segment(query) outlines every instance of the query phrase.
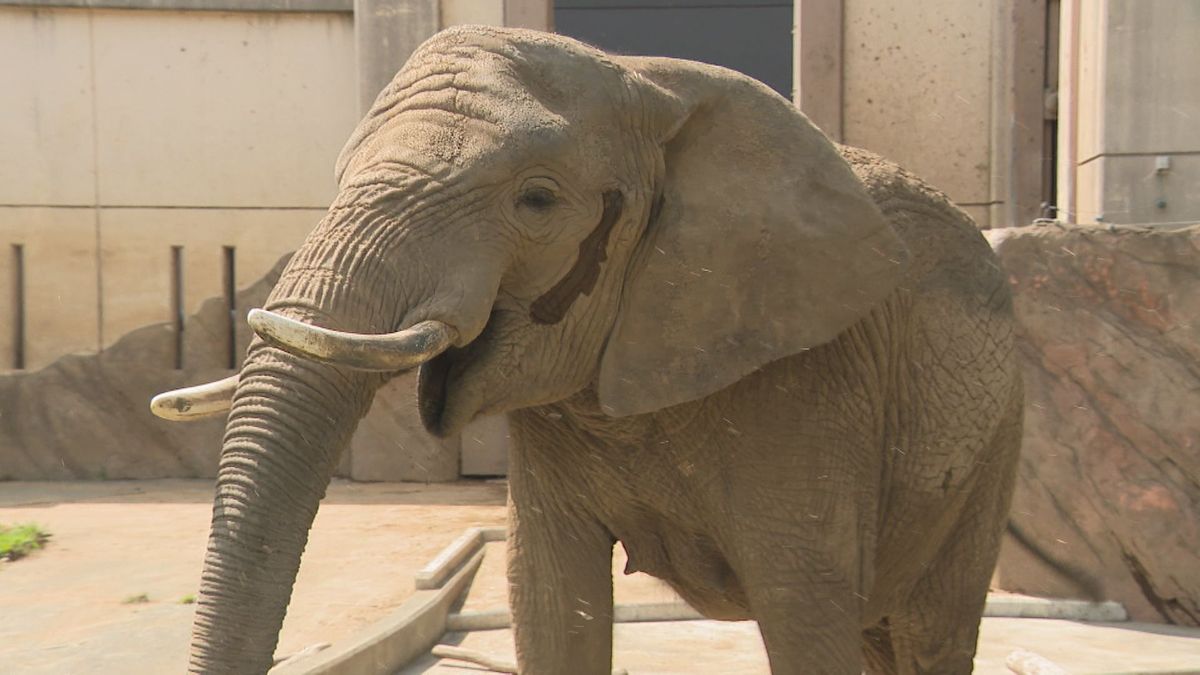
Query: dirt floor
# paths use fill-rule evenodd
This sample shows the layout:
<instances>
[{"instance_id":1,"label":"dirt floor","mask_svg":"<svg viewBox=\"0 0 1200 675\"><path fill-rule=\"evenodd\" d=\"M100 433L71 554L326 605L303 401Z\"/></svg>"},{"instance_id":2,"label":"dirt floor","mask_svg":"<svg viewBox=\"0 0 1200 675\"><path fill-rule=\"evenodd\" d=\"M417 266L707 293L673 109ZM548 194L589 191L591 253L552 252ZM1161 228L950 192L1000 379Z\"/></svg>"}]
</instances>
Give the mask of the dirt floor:
<instances>
[{"instance_id":1,"label":"dirt floor","mask_svg":"<svg viewBox=\"0 0 1200 675\"><path fill-rule=\"evenodd\" d=\"M153 674L184 672L193 607L180 601L197 591L211 515L212 481L161 480L72 483L0 483L0 523L37 523L53 535L45 549L18 561L0 564L0 673ZM504 484L469 483L432 485L334 482L316 518L276 654L287 655L314 643L338 641L387 614L412 593L414 574L438 552L471 525L504 525ZM125 602L144 593L149 602Z\"/></svg>"},{"instance_id":2,"label":"dirt floor","mask_svg":"<svg viewBox=\"0 0 1200 675\"><path fill-rule=\"evenodd\" d=\"M976 675L1012 675L1005 665L1006 656L1018 649L1033 651L1076 675L1108 673L1200 673L1200 630L1141 624L1091 624L1068 621L988 618L983 621L975 668ZM770 675L767 660L756 625L752 622L683 621L679 622L617 624L614 630L614 666L628 670L631 675L696 675L707 674ZM464 603L463 611L505 608L503 543L488 544L487 555ZM614 561L614 600L618 603L668 602L677 598L662 582L642 574L623 576L624 557L619 546ZM442 642L513 660L512 634L508 629L447 634ZM481 671L465 663L427 657L402 670L398 675L470 675Z\"/></svg>"},{"instance_id":3,"label":"dirt floor","mask_svg":"<svg viewBox=\"0 0 1200 675\"><path fill-rule=\"evenodd\" d=\"M0 524L36 522L53 535L47 548L19 561L0 564L0 671L7 673L162 673L183 671L193 607L181 601L196 591L211 512L211 481L166 480L77 483L0 483ZM411 593L414 573L470 525L504 525L504 484L471 482L443 485L337 483L332 486L316 520L277 653L284 655L320 642L336 642L384 616ZM1060 621L988 619L984 622L976 673L1004 673L1003 660L1014 648L1035 651L1075 673L1200 672L1200 631L1126 624L1102 626ZM767 673L765 656L754 623L692 622L618 625L615 630L615 664L634 673ZM463 609L496 609L505 607L502 544L489 544L488 554ZM614 566L617 603L672 601L673 593L652 577L619 574L624 564L619 547ZM506 631L484 631L447 636L444 641L511 658L511 634ZM442 663L430 657L402 672L467 675L482 672L475 667ZM145 602L128 601L144 594Z\"/></svg>"}]
</instances>

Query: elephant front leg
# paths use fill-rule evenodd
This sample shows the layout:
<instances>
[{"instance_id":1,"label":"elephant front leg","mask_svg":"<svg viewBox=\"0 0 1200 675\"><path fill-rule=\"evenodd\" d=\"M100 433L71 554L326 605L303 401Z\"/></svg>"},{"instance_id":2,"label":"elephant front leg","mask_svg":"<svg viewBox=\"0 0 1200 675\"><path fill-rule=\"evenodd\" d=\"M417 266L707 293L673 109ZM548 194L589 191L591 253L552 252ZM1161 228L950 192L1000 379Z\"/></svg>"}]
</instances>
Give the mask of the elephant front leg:
<instances>
[{"instance_id":1,"label":"elephant front leg","mask_svg":"<svg viewBox=\"0 0 1200 675\"><path fill-rule=\"evenodd\" d=\"M749 593L752 609L759 626L770 664L772 675L787 675L809 673L855 675L862 674L860 609L853 592L843 583L821 578L821 573L808 570L798 574L764 575L753 583Z\"/></svg>"},{"instance_id":2,"label":"elephant front leg","mask_svg":"<svg viewBox=\"0 0 1200 675\"><path fill-rule=\"evenodd\" d=\"M746 506L741 512L757 514L740 523L735 571L744 587L754 616L758 623L773 675L816 673L835 675L857 675L863 672L862 653L862 619L871 583L862 532L872 524L849 490L821 493L811 488L798 490L789 503L795 509L782 519L772 519ZM831 467L828 476L837 476ZM775 500L785 503L782 495Z\"/></svg>"},{"instance_id":3,"label":"elephant front leg","mask_svg":"<svg viewBox=\"0 0 1200 675\"><path fill-rule=\"evenodd\" d=\"M577 511L578 503L569 505L553 498L562 485L541 485L536 474L520 468L510 471L508 562L509 595L519 671L522 675L560 675L564 673L610 675L612 656L612 550L615 543L606 529L593 519Z\"/></svg>"}]
</instances>

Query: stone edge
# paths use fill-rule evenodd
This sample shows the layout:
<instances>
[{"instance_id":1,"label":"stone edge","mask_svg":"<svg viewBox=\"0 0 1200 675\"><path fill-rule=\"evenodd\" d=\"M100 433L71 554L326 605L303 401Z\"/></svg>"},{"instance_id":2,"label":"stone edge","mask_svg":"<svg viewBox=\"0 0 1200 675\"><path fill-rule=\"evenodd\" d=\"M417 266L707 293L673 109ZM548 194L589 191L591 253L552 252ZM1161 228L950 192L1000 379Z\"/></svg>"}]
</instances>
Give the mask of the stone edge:
<instances>
[{"instance_id":1,"label":"stone edge","mask_svg":"<svg viewBox=\"0 0 1200 675\"><path fill-rule=\"evenodd\" d=\"M1127 621L1128 617L1121 603L1110 601L1096 603L1074 600L1059 600L1013 595L988 595L983 618L1011 618L1056 619L1084 622L1110 623ZM614 605L614 623L622 623L690 621L707 619L683 602L664 602ZM446 629L449 633L510 628L511 616L507 609L465 611L447 616Z\"/></svg>"},{"instance_id":2,"label":"stone edge","mask_svg":"<svg viewBox=\"0 0 1200 675\"><path fill-rule=\"evenodd\" d=\"M269 671L271 675L371 675L382 672L394 672L431 649L446 631L450 608L465 595L485 555L484 547L488 542L505 541L506 531L504 527L471 527L441 551L418 573L416 582L417 590L393 613L368 627L357 637L322 651L304 651L279 663Z\"/></svg>"},{"instance_id":3,"label":"stone edge","mask_svg":"<svg viewBox=\"0 0 1200 675\"><path fill-rule=\"evenodd\" d=\"M483 560L484 550L478 550L462 568L440 589L417 591L391 615L370 626L354 639L308 656L286 660L270 670L270 675L373 675L379 673L392 673L429 651L445 633L446 623L451 607L464 596Z\"/></svg>"},{"instance_id":4,"label":"stone edge","mask_svg":"<svg viewBox=\"0 0 1200 675\"><path fill-rule=\"evenodd\" d=\"M505 529L500 527L471 527L445 548L419 571L415 578L415 587L418 591L436 589L441 587L455 570L474 553L480 550L486 543L505 540Z\"/></svg>"}]
</instances>

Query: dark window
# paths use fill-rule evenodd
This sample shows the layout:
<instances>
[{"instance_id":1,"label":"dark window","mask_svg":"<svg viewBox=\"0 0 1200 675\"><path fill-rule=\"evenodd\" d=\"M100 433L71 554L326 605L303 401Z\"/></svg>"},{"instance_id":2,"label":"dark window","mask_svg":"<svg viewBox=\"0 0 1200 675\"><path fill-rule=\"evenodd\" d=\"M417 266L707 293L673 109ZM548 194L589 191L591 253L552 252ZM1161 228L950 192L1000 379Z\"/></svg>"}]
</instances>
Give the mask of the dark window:
<instances>
[{"instance_id":1,"label":"dark window","mask_svg":"<svg viewBox=\"0 0 1200 675\"><path fill-rule=\"evenodd\" d=\"M555 0L555 31L612 52L622 54L667 56L695 60L735 69L760 80L790 100L792 85L792 39L793 9L791 0Z\"/></svg>"}]
</instances>

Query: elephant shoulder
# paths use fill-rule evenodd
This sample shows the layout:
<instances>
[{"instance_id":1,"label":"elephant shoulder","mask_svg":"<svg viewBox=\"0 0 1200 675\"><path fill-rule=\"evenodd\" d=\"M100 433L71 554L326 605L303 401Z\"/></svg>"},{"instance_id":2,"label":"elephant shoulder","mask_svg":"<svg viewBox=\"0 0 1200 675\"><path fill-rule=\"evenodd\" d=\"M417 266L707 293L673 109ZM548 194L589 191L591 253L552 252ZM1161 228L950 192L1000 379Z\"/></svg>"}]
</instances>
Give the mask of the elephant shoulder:
<instances>
[{"instance_id":1,"label":"elephant shoulder","mask_svg":"<svg viewBox=\"0 0 1200 675\"><path fill-rule=\"evenodd\" d=\"M839 144L839 150L899 237L904 241L911 254L908 278L910 283L929 283L940 278L951 277L977 292L987 292L999 282L998 265L979 264L994 261L994 253L970 216L953 204L947 195L898 165L866 150Z\"/></svg>"},{"instance_id":2,"label":"elephant shoulder","mask_svg":"<svg viewBox=\"0 0 1200 675\"><path fill-rule=\"evenodd\" d=\"M947 195L900 166L874 153L855 147L839 145L838 149L853 171L882 212L890 217L902 210L920 210L932 217L953 221L955 225L968 225L975 229L973 222L967 214L954 206Z\"/></svg>"}]
</instances>

